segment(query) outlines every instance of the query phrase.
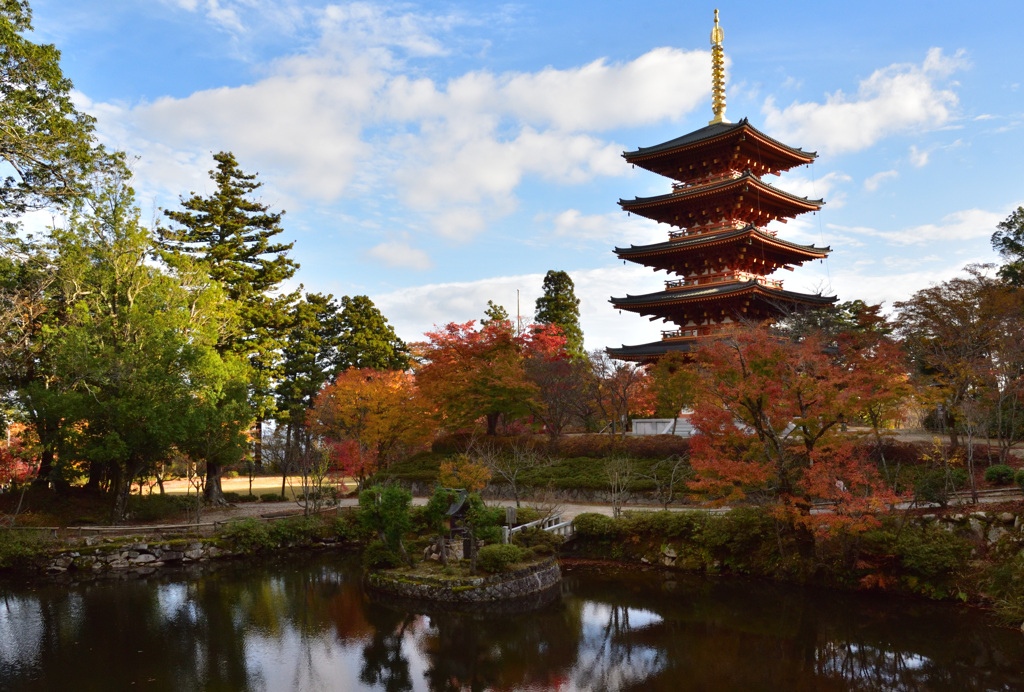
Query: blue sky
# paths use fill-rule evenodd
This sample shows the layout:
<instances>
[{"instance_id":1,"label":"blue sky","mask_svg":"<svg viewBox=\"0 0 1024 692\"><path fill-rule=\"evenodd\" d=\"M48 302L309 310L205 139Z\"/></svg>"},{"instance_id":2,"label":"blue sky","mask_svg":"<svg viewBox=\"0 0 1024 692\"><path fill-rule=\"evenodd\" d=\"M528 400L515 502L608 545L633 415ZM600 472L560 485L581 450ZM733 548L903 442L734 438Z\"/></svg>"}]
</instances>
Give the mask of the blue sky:
<instances>
[{"instance_id":1,"label":"blue sky","mask_svg":"<svg viewBox=\"0 0 1024 692\"><path fill-rule=\"evenodd\" d=\"M406 340L417 340L434 324L480 318L489 299L516 311L516 290L528 318L547 269L565 269L576 281L588 349L651 341L667 326L611 309L607 297L658 290L667 276L615 261L612 247L664 240L669 229L619 211L617 199L668 192L669 181L625 165L620 153L675 137L707 124L711 114L709 36L716 5L726 35L728 120L748 119L767 134L820 155L816 163L767 182L827 202L822 212L777 227L788 240L833 247L830 259L785 274L786 288L889 303L956 274L966 263L996 261L988 242L995 225L1023 202L1024 50L1018 36L1024 9L1011 2L789 3L718 2L364 3L245 0L34 0L36 39L57 44L81 107L97 117L102 141L136 156L136 189L146 220L191 191L208 194L212 152L231 150L245 171L260 173L262 201L286 212L284 237L297 242L292 256L303 265L295 279L311 291L370 295Z\"/></svg>"}]
</instances>

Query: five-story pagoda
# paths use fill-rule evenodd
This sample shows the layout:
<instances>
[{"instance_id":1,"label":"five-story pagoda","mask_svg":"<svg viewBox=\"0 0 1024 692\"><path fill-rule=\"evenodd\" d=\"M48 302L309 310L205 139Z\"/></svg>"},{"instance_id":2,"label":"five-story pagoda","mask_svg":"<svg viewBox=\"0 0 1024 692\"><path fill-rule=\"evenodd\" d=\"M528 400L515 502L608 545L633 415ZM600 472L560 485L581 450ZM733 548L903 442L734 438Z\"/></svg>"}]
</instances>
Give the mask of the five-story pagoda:
<instances>
[{"instance_id":1,"label":"five-story pagoda","mask_svg":"<svg viewBox=\"0 0 1024 692\"><path fill-rule=\"evenodd\" d=\"M677 329L664 331L662 341L607 350L613 358L651 363L670 351L690 352L696 344L740 322L766 320L794 310L831 305L837 298L784 290L781 281L766 278L779 268L791 270L807 261L824 258L831 249L796 244L781 239L765 226L774 219L784 223L800 214L820 209L824 201L798 197L763 182L762 175L777 174L814 161L816 154L789 147L754 128L745 118L734 125L725 120L723 33L715 9L715 25L711 35L713 66L713 117L708 126L661 144L622 154L627 162L675 180L670 194L618 202L623 209L674 227L666 242L614 249L619 258L675 274L680 278L666 282L663 292L610 299L616 308L675 323Z\"/></svg>"}]
</instances>

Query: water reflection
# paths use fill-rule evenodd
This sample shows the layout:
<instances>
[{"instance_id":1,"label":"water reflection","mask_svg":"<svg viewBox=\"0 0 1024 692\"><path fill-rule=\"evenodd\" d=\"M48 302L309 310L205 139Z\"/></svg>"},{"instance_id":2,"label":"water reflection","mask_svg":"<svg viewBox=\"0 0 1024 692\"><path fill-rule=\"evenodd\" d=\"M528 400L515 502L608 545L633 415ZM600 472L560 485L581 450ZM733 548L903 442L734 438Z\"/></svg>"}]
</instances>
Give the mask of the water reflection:
<instances>
[{"instance_id":1,"label":"water reflection","mask_svg":"<svg viewBox=\"0 0 1024 692\"><path fill-rule=\"evenodd\" d=\"M369 599L360 587L358 567L349 557L324 557L252 569L238 563L201 574L8 590L0 600L0 690L385 690L590 690L627 691L757 689L824 690L905 690L1024 689L1018 663L1024 659L1024 636L988 626L976 614L934 605L799 591L737 581L714 582L657 573L568 571L560 597L534 611L504 613L458 612Z\"/></svg>"}]
</instances>

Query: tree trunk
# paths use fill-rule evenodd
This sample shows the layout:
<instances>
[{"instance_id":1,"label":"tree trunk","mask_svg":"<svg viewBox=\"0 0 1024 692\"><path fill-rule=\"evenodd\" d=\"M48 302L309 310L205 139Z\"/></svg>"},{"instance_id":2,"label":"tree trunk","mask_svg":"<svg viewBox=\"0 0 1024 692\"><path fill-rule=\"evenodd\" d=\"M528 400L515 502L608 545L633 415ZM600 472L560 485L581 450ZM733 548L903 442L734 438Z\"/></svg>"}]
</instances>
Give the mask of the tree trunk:
<instances>
[{"instance_id":1,"label":"tree trunk","mask_svg":"<svg viewBox=\"0 0 1024 692\"><path fill-rule=\"evenodd\" d=\"M256 421L253 433L254 444L253 453L253 462L258 473L263 471L263 456L262 443L263 419L261 418Z\"/></svg>"},{"instance_id":2,"label":"tree trunk","mask_svg":"<svg viewBox=\"0 0 1024 692\"><path fill-rule=\"evenodd\" d=\"M208 461L206 465L205 498L210 504L218 505L224 503L221 485L221 465Z\"/></svg>"},{"instance_id":3,"label":"tree trunk","mask_svg":"<svg viewBox=\"0 0 1024 692\"><path fill-rule=\"evenodd\" d=\"M36 477L32 482L33 487L43 489L47 489L50 484L50 479L53 468L54 453L52 449L46 449L42 450L40 465Z\"/></svg>"},{"instance_id":4,"label":"tree trunk","mask_svg":"<svg viewBox=\"0 0 1024 692\"><path fill-rule=\"evenodd\" d=\"M487 430L486 434L489 436L495 436L497 433L497 425L500 417L500 413L486 413L487 426Z\"/></svg>"}]
</instances>

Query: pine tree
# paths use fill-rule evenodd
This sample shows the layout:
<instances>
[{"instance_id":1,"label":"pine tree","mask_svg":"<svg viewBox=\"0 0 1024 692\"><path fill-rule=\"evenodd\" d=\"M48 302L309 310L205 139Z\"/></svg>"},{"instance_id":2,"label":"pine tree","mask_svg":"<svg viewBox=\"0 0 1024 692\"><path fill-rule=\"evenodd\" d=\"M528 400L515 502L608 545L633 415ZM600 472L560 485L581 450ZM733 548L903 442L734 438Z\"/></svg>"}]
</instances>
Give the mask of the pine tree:
<instances>
[{"instance_id":1,"label":"pine tree","mask_svg":"<svg viewBox=\"0 0 1024 692\"><path fill-rule=\"evenodd\" d=\"M535 321L540 324L557 326L561 329L566 340L565 351L573 358L585 358L582 329L579 324L579 301L574 292L574 284L570 276L564 271L549 270L546 275L543 284L543 295L537 299Z\"/></svg>"},{"instance_id":2,"label":"pine tree","mask_svg":"<svg viewBox=\"0 0 1024 692\"><path fill-rule=\"evenodd\" d=\"M510 317L507 311L503 306L495 304L492 300L488 300L487 307L485 311L485 319L481 319L481 326L485 326L492 323L502 323L507 322L511 323Z\"/></svg>"},{"instance_id":3,"label":"pine tree","mask_svg":"<svg viewBox=\"0 0 1024 692\"><path fill-rule=\"evenodd\" d=\"M341 298L340 333L338 355L339 371L352 367L359 368L371 368L379 370L404 370L409 364L407 346L396 334L383 315L367 296L346 297Z\"/></svg>"},{"instance_id":4,"label":"pine tree","mask_svg":"<svg viewBox=\"0 0 1024 692\"><path fill-rule=\"evenodd\" d=\"M249 198L260 186L255 175L242 172L232 153L221 152L213 156L218 167L210 173L217 190L208 198L194 192L181 201L182 211L165 210L164 214L178 225L172 229L160 229L164 260L173 267L184 257L200 261L238 307L238 329L223 332L218 344L220 353L234 353L248 360L250 368L250 403L256 418L254 454L258 467L262 461L262 423L273 414L273 394L280 364L279 351L288 332L290 307L298 298L298 292L282 296L274 294L282 282L292 277L299 265L286 256L294 245L272 242L282 231L280 222L284 212L270 213L267 206ZM207 499L219 500L219 465L207 462Z\"/></svg>"}]
</instances>

